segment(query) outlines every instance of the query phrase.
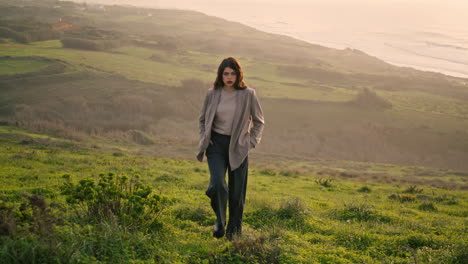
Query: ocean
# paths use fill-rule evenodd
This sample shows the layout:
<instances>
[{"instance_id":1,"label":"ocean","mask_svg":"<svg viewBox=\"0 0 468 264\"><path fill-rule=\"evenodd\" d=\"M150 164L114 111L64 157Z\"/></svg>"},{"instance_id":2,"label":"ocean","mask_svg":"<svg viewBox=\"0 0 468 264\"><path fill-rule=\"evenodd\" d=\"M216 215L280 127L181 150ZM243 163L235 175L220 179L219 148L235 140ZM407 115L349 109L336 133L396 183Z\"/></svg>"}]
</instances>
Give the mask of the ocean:
<instances>
[{"instance_id":1,"label":"ocean","mask_svg":"<svg viewBox=\"0 0 468 264\"><path fill-rule=\"evenodd\" d=\"M292 0L279 2L271 1L232 1L228 2L218 1L199 1L195 7L184 1L176 1L166 5L160 0L159 5L167 7L196 10L207 14L239 22L263 31L286 35L312 43L338 49L351 48L357 49L395 65L415 68L420 70L440 72L449 75L468 78L468 1L449 0L445 1L406 1L411 3L402 3L405 1L390 1L383 3L347 1L325 2Z\"/></svg>"},{"instance_id":2,"label":"ocean","mask_svg":"<svg viewBox=\"0 0 468 264\"><path fill-rule=\"evenodd\" d=\"M468 0L284 0L139 0L75 0L81 1L149 6L160 8L171 8L195 10L210 15L241 23L263 31L286 35L312 43L338 49L352 48L360 50L394 65L412 67L421 70L438 72L454 76L468 78Z\"/></svg>"}]
</instances>

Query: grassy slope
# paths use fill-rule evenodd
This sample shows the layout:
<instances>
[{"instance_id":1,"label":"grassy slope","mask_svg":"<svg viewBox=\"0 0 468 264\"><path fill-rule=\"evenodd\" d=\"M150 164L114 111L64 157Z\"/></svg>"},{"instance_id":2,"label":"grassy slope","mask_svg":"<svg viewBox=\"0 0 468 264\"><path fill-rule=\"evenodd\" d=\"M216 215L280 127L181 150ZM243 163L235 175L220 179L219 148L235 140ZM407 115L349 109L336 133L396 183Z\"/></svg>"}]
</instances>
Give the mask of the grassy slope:
<instances>
[{"instance_id":1,"label":"grassy slope","mask_svg":"<svg viewBox=\"0 0 468 264\"><path fill-rule=\"evenodd\" d=\"M125 125L158 132L154 134L154 144L147 146L131 144L116 132L109 137L97 136L93 138L73 130L63 134L57 124L57 135L79 139L81 143L27 132L16 128L0 126L0 199L13 202L20 200L20 192L44 194L57 211L64 211L68 222L57 227L52 236L57 239L54 249L41 247L42 241L37 237L2 237L1 255L20 259L35 250L35 256L50 259L53 254L62 261L127 263L133 261L164 263L244 263L415 263L462 263L466 261L466 221L467 213L466 174L423 167L341 161L335 158L413 164L428 164L442 167L465 168L468 124L466 98L454 96L450 87L444 92L378 90L379 94L390 100L395 108L383 112L356 107L341 103L352 99L358 89L369 84L310 78L305 74L288 75L280 68L296 64L344 74L355 71L386 76L411 76L416 79L426 78L424 73L397 69L354 51L339 51L327 49L241 27L237 24L182 11L160 11L154 18L125 14L118 17L104 17L99 12L92 14L98 23L117 29L122 26L147 32L148 28L159 34L178 34L193 46L180 46L181 52L126 46L107 52L97 52L63 49L57 40L24 45L10 42L0 44L0 56L27 57L5 61L22 67L14 71L1 60L2 93L0 110L11 113L12 109L3 106L18 104L44 107L46 116L69 119L74 126L97 127L110 117L95 109L111 109ZM254 161L250 176L245 219L245 238L235 244L210 238L214 218L204 194L208 179L206 165L181 159L153 158L155 154L161 157L175 156L192 157L193 146L183 141L195 140L189 132L181 137L182 131L196 131L193 115L177 109L182 104L195 112L179 93L171 94L166 90L175 90L183 79L195 77L210 82L218 62L225 56L226 48L243 61L248 83L258 89L269 121L263 143L252 155ZM117 174L141 174L143 180L164 195L177 200L161 217L165 228L157 234L132 232L105 222L95 225L73 224L75 220L58 192L62 174L69 173L77 180L96 175L100 172L113 172ZM105 108L112 98L122 98L129 94L151 99L159 116L133 123L134 116L125 116L127 109ZM211 44L220 34L234 39L246 35L253 50L243 50L230 42ZM254 41L274 41L274 47L294 48L295 52L268 57L266 48ZM425 190L409 202L394 200L388 196L402 193L412 185ZM72 112L83 113L82 103L104 117L93 124L87 114L72 116ZM333 178L332 187L324 187L315 181ZM41 76L45 66L66 65ZM197 44L193 42L201 31L207 36ZM369 193L356 191L363 186L371 188ZM163 104L171 97L175 106ZM228 33L217 30L220 25L228 29ZM177 118L173 124L162 117ZM415 161L412 150L420 148ZM155 130L144 128L145 123L154 126ZM160 61L148 59L156 53ZM57 59L50 62L35 56ZM440 159L435 160L431 153L439 153ZM287 145L276 144L287 139ZM449 79L456 84L461 80Z\"/></svg>"},{"instance_id":2,"label":"grassy slope","mask_svg":"<svg viewBox=\"0 0 468 264\"><path fill-rule=\"evenodd\" d=\"M361 173L366 172L400 174L421 173L425 175L443 173L448 177L451 173L423 168L345 162L340 165L333 161L331 169L327 161L276 164L282 168L257 166L251 170L246 205L244 239L233 244L210 238L211 227L214 217L208 208L208 198L203 194L208 182L206 165L190 161L117 154L112 151L106 151L89 148L86 143L79 144L69 141L32 134L10 127L0 127L1 138L0 147L1 186L0 197L8 201L18 201L20 192L39 193L49 197L47 201L56 203L54 210L65 211L65 224L58 225L54 234L61 244L55 251L55 257L75 261L98 261L127 262L131 260L152 263L151 259L159 259L158 263L200 263L203 259L207 263L240 263L256 261L260 263L413 263L417 258L418 263L429 263L429 259L438 263L462 263L466 258L465 220L468 198L465 192L430 187L431 179L421 179L416 189L423 189L422 193L409 194L415 201L401 202L388 198L394 194L401 194L411 185L396 181L384 183L370 177L358 181L340 176L333 172L336 166L346 167L348 172L352 168ZM138 234L115 227L103 225L100 229L94 230L89 226L71 225L76 221L58 193L58 186L63 183L62 174L72 174L75 180L96 176L100 172L113 172L119 175L140 174L143 181L154 187L158 193L177 200L162 214L163 230L156 234ZM7 237L2 237L5 247L0 252L4 255L6 249L13 250L14 246ZM332 178L331 187L324 187L315 181ZM36 247L36 258L49 253ZM364 186L369 188L371 192L357 192ZM460 181L465 177L452 175L455 180ZM93 253L87 249L87 245L93 245ZM92 244L99 237L99 244ZM104 237L98 232L107 232ZM33 245L36 238L29 241Z\"/></svg>"},{"instance_id":3,"label":"grassy slope","mask_svg":"<svg viewBox=\"0 0 468 264\"><path fill-rule=\"evenodd\" d=\"M269 126L259 151L265 155L294 155L433 166L466 170L466 147L468 143L468 106L461 79L394 67L354 50L339 51L309 44L286 37L263 33L241 25L193 12L174 10L151 10L153 17L147 17L140 9L113 7L104 13L100 11L81 12L65 7L48 16L48 20L70 13L70 19L81 25L91 25L128 34L147 43L156 43L164 39L174 42L178 49L171 51L155 46L151 48L136 47L130 44L105 52L64 49L58 40L39 42L24 45L7 42L0 45L0 55L39 61L47 57L66 65L64 72L54 72L50 77L32 73L3 81L2 85L7 88L0 110L3 116L21 112L16 116L27 120L56 119L75 129L89 132L90 128L101 131L118 130L106 135L112 137L131 129L143 130L156 140L169 138L188 143L179 153L186 157L191 156L196 134L182 131L196 131L195 119L202 96L178 87L183 80L197 78L206 83L211 82L218 62L228 53L238 56L244 65L248 84L256 88L262 98ZM362 108L342 103L352 100L361 88L372 88L392 103L393 108L383 111L370 108ZM176 155L179 148L162 148ZM125 108L136 104L144 107L136 109ZM240 40L244 45L236 45L232 39ZM38 118L29 112L40 113ZM44 6L40 12L48 12Z\"/></svg>"},{"instance_id":4,"label":"grassy slope","mask_svg":"<svg viewBox=\"0 0 468 264\"><path fill-rule=\"evenodd\" d=\"M15 74L19 74L38 71L39 70L47 66L48 64L47 62L39 61L33 59L27 60L8 59L4 59L0 65L0 72L5 75Z\"/></svg>"}]
</instances>

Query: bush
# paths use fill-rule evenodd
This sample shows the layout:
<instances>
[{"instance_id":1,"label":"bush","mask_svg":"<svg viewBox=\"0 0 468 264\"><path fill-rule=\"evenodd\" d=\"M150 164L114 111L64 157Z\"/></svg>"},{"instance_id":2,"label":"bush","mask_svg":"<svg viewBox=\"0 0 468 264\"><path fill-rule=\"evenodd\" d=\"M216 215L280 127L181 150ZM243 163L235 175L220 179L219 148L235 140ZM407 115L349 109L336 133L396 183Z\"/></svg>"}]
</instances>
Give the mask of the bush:
<instances>
[{"instance_id":1,"label":"bush","mask_svg":"<svg viewBox=\"0 0 468 264\"><path fill-rule=\"evenodd\" d=\"M364 221L375 221L387 223L392 220L388 217L377 214L372 206L364 205L356 205L350 204L352 205L345 205L345 209L335 211L334 215L338 219L344 221L349 221L353 220L361 222Z\"/></svg>"},{"instance_id":2,"label":"bush","mask_svg":"<svg viewBox=\"0 0 468 264\"><path fill-rule=\"evenodd\" d=\"M32 31L28 31L24 33L29 39L31 42L48 40L59 39L62 37L62 33L58 31L53 30L49 28L39 28L41 29L36 29Z\"/></svg>"},{"instance_id":3,"label":"bush","mask_svg":"<svg viewBox=\"0 0 468 264\"><path fill-rule=\"evenodd\" d=\"M369 193L371 192L371 189L368 187L366 186L364 186L357 190L358 192Z\"/></svg>"},{"instance_id":4,"label":"bush","mask_svg":"<svg viewBox=\"0 0 468 264\"><path fill-rule=\"evenodd\" d=\"M137 174L134 178L129 178L125 175L116 177L113 173L99 175L99 181L96 185L94 179L87 179L81 180L76 184L72 183L70 175L64 175L65 183L61 186L62 192L66 197L67 203L75 206L79 206L81 210L76 211L79 216L84 213L86 219L92 222L99 222L105 219L117 219L119 223L129 227L138 226L138 228L145 227L149 229L159 229L161 225L158 220L161 213L171 201L151 192L152 188L141 183Z\"/></svg>"},{"instance_id":5,"label":"bush","mask_svg":"<svg viewBox=\"0 0 468 264\"><path fill-rule=\"evenodd\" d=\"M129 136L132 141L138 144L143 145L150 145L155 143L151 138L150 136L146 135L147 134L141 131L137 130L132 130L128 131Z\"/></svg>"},{"instance_id":6,"label":"bush","mask_svg":"<svg viewBox=\"0 0 468 264\"><path fill-rule=\"evenodd\" d=\"M252 213L245 213L246 219L244 220L255 228L261 228L267 226L271 227L276 226L280 226L289 229L295 230L306 231L310 230L310 225L306 221L306 217L308 213L308 210L302 203L299 199L289 199L284 201L278 209L267 207L257 210Z\"/></svg>"},{"instance_id":7,"label":"bush","mask_svg":"<svg viewBox=\"0 0 468 264\"><path fill-rule=\"evenodd\" d=\"M365 88L358 93L351 103L357 106L362 107L372 108L379 109L384 109L391 108L392 104L384 98L379 96L376 92L371 90L367 88Z\"/></svg>"},{"instance_id":8,"label":"bush","mask_svg":"<svg viewBox=\"0 0 468 264\"><path fill-rule=\"evenodd\" d=\"M23 193L22 198L20 203L11 203L0 200L0 235L12 235L16 233L31 234L36 234L42 239L46 239L54 232L54 226L58 221L60 219L48 204L43 196L35 194L31 195Z\"/></svg>"},{"instance_id":9,"label":"bush","mask_svg":"<svg viewBox=\"0 0 468 264\"><path fill-rule=\"evenodd\" d=\"M415 185L411 185L413 186L407 187L409 188L402 192L404 193L415 194L424 192L423 191L423 189L421 188L419 188Z\"/></svg>"},{"instance_id":10,"label":"bush","mask_svg":"<svg viewBox=\"0 0 468 264\"><path fill-rule=\"evenodd\" d=\"M277 175L275 171L271 169L264 169L259 172L259 173L263 175L270 176L275 176Z\"/></svg>"},{"instance_id":11,"label":"bush","mask_svg":"<svg viewBox=\"0 0 468 264\"><path fill-rule=\"evenodd\" d=\"M233 253L242 256L244 261L248 263L260 263L271 264L280 263L280 259L281 249L274 241L274 235L269 237L264 235L256 236L252 234L247 234L240 240L233 240Z\"/></svg>"},{"instance_id":12,"label":"bush","mask_svg":"<svg viewBox=\"0 0 468 264\"><path fill-rule=\"evenodd\" d=\"M408 202L412 202L416 201L416 196L408 194L393 194L388 197L389 199L396 200L402 203Z\"/></svg>"},{"instance_id":13,"label":"bush","mask_svg":"<svg viewBox=\"0 0 468 264\"><path fill-rule=\"evenodd\" d=\"M423 211L430 211L434 212L438 210L437 209L433 203L431 202L425 202L420 205L419 205L418 209L422 210Z\"/></svg>"},{"instance_id":14,"label":"bush","mask_svg":"<svg viewBox=\"0 0 468 264\"><path fill-rule=\"evenodd\" d=\"M24 34L20 32L15 31L5 27L0 27L0 37L7 38L11 38L15 40L20 43L25 43L23 44L29 43L29 41L28 37Z\"/></svg>"},{"instance_id":15,"label":"bush","mask_svg":"<svg viewBox=\"0 0 468 264\"><path fill-rule=\"evenodd\" d=\"M61 41L64 47L67 48L71 48L88 50L92 50L97 51L102 50L102 47L96 41L83 39L73 38L66 37L68 38L63 38Z\"/></svg>"},{"instance_id":16,"label":"bush","mask_svg":"<svg viewBox=\"0 0 468 264\"><path fill-rule=\"evenodd\" d=\"M316 183L325 187L328 188L332 186L333 179L331 178L320 178L315 180Z\"/></svg>"},{"instance_id":17,"label":"bush","mask_svg":"<svg viewBox=\"0 0 468 264\"><path fill-rule=\"evenodd\" d=\"M209 254L209 258L198 259L189 263L210 263L215 264L234 263L238 264L245 263L268 264L285 263L293 263L283 252L279 245L280 235L278 232L274 232L267 235L262 234L258 235L253 233L247 233L243 235L242 239L234 239L229 247L220 254L212 253Z\"/></svg>"},{"instance_id":18,"label":"bush","mask_svg":"<svg viewBox=\"0 0 468 264\"><path fill-rule=\"evenodd\" d=\"M404 239L403 244L413 249L415 249L423 247L432 247L434 246L434 242L432 238L428 236L424 235L416 234L418 235L411 235Z\"/></svg>"}]
</instances>

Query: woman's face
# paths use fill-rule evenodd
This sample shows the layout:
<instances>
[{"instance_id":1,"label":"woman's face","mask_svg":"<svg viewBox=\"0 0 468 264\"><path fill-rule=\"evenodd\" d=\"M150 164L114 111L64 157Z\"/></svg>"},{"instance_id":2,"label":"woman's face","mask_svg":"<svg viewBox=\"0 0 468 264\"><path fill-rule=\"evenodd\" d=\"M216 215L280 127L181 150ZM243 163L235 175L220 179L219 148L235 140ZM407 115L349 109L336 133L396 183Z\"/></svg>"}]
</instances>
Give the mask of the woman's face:
<instances>
[{"instance_id":1,"label":"woman's face","mask_svg":"<svg viewBox=\"0 0 468 264\"><path fill-rule=\"evenodd\" d=\"M229 67L226 67L223 72L223 82L225 86L232 87L236 81L237 77L237 74L235 70Z\"/></svg>"}]
</instances>

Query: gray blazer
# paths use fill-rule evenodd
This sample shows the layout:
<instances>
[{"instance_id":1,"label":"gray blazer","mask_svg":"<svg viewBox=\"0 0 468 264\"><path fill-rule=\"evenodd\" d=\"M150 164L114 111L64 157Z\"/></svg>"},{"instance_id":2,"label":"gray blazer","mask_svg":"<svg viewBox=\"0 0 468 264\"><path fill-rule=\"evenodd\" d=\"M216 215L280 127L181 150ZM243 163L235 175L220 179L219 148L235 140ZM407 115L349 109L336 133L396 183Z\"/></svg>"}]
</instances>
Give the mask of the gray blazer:
<instances>
[{"instance_id":1,"label":"gray blazer","mask_svg":"<svg viewBox=\"0 0 468 264\"><path fill-rule=\"evenodd\" d=\"M232 171L238 168L247 156L250 149L255 147L260 141L264 127L264 119L262 110L254 89L248 87L237 91L236 104L236 111L234 116L229 151L229 162ZM212 125L218 105L220 101L221 93L221 89L216 89L210 88L206 96L199 118L199 129L200 137L197 158L200 162L203 160L204 153L210 143Z\"/></svg>"}]
</instances>

